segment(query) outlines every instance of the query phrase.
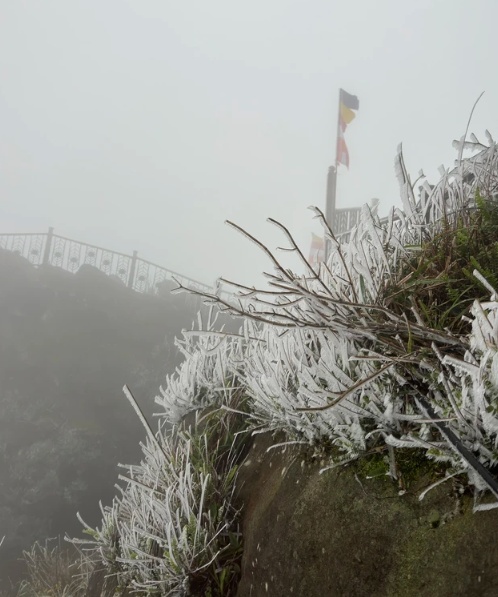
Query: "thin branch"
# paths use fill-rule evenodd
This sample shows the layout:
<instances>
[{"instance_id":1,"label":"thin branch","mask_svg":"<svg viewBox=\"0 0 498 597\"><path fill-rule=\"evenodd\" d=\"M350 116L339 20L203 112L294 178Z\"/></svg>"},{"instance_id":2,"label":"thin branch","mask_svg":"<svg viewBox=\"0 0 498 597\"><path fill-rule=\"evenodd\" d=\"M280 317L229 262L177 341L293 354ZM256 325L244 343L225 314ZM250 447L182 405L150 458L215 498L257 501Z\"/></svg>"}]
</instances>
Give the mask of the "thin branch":
<instances>
[{"instance_id":1,"label":"thin branch","mask_svg":"<svg viewBox=\"0 0 498 597\"><path fill-rule=\"evenodd\" d=\"M345 391L340 394L333 402L319 407L309 408L296 408L296 411L301 412L315 412L327 410L335 406L351 394L375 379L381 375L385 371L396 364L395 362L390 362L373 373L369 376L358 381Z\"/></svg>"},{"instance_id":2,"label":"thin branch","mask_svg":"<svg viewBox=\"0 0 498 597\"><path fill-rule=\"evenodd\" d=\"M278 227L285 235L291 244L293 248L299 255L300 259L307 269L315 273L313 269L308 261L298 246L288 229L284 225L277 221L271 218L268 218L268 221ZM316 276L316 279L327 294L331 295L330 289L325 285L322 279L318 276Z\"/></svg>"},{"instance_id":3,"label":"thin branch","mask_svg":"<svg viewBox=\"0 0 498 597\"><path fill-rule=\"evenodd\" d=\"M269 258L273 263L276 269L284 275L292 284L293 278L285 269L275 257L271 251L260 241L255 237L249 233L244 229L238 225L226 219L226 223L240 232L244 236L250 240L260 248Z\"/></svg>"}]
</instances>

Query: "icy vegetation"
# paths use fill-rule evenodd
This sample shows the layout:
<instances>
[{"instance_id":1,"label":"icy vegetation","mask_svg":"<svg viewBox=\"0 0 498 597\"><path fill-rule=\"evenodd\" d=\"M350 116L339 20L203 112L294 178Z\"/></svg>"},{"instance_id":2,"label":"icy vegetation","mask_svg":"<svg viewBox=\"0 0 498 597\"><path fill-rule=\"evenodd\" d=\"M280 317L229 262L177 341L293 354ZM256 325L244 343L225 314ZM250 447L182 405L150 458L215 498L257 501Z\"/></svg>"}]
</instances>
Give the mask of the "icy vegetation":
<instances>
[{"instance_id":1,"label":"icy vegetation","mask_svg":"<svg viewBox=\"0 0 498 597\"><path fill-rule=\"evenodd\" d=\"M257 290L232 283L232 295L202 296L222 311L245 317L240 334L223 334L213 321L185 334L179 345L186 358L175 374L168 377L156 401L161 408L159 433L150 431L140 466L124 468L122 492L111 507L104 509L101 529L86 531L92 535L90 554L120 586L162 595L224 594L240 546L237 513L231 504L243 430L280 432L286 442L306 444L329 455L329 468L358 458L370 451L384 447L389 458L389 474L396 479L396 452L398 448L423 450L429 460L445 463L445 479L464 474L475 493L475 510L497 506L497 486L492 472L498 463L498 298L494 289L498 278L498 147L489 136L489 145L460 142L456 168L443 172L437 186L419 183L417 197L405 168L401 150L396 161L404 209L393 209L384 221L366 205L359 224L346 238L336 239L320 211L315 209L329 244L328 260L313 269L285 227L273 220L302 262L304 275L293 274L258 240L238 229L267 254L273 265L268 289ZM165 422L177 424L174 433L163 432ZM183 420L193 411L199 411L189 427ZM473 156L463 159L463 151L471 150ZM208 422L204 425L198 421L201 412Z\"/></svg>"}]
</instances>

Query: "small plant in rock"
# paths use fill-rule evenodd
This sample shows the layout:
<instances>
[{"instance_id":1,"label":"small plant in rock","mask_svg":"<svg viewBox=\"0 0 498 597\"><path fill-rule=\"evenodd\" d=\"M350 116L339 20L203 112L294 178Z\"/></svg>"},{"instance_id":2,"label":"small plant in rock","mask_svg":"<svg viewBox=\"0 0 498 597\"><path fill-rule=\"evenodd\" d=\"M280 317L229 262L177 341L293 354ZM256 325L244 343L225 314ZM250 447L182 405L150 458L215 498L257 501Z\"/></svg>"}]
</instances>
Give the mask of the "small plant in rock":
<instances>
[{"instance_id":1,"label":"small plant in rock","mask_svg":"<svg viewBox=\"0 0 498 597\"><path fill-rule=\"evenodd\" d=\"M92 562L82 553L67 545L61 545L58 540L54 545L54 540L47 540L44 545L36 542L31 549L24 552L24 560L27 566L28 574L28 579L22 582L17 593L17 597L83 597L86 593Z\"/></svg>"},{"instance_id":2,"label":"small plant in rock","mask_svg":"<svg viewBox=\"0 0 498 597\"><path fill-rule=\"evenodd\" d=\"M233 495L238 464L244 444L245 418L231 411L243 407L243 398L239 389L232 389L231 394L231 410L198 411L189 425L187 421L173 429L154 434L148 426L148 441L142 446L144 457L140 465L123 467L127 473L119 476L124 485L112 506L104 509L102 526L97 529L85 528L93 540L72 540L83 545L105 566L107 576L116 578L113 587L127 588L143 595L232 595L240 573L241 536L238 524L238 514L233 505Z\"/></svg>"}]
</instances>

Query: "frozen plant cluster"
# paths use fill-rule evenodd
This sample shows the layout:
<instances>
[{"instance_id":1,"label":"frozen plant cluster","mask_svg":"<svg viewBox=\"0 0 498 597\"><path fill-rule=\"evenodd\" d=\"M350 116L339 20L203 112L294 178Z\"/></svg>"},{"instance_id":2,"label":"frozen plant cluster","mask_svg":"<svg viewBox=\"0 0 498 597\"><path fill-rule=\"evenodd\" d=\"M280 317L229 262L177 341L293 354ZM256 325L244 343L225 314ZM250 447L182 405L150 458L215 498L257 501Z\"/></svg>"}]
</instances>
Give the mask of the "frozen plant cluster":
<instances>
[{"instance_id":1,"label":"frozen plant cluster","mask_svg":"<svg viewBox=\"0 0 498 597\"><path fill-rule=\"evenodd\" d=\"M216 332L217 314L211 308L205 322L199 315L197 329L183 332L183 339L175 339L175 344L185 359L175 373L166 377L165 385L160 387L160 396L156 396L156 401L161 407L161 418L169 423L178 424L190 411L223 404L230 404L237 389L237 378L244 365L246 343L242 342L239 336L225 333L222 329ZM248 329L247 322L243 328Z\"/></svg>"},{"instance_id":2,"label":"frozen plant cluster","mask_svg":"<svg viewBox=\"0 0 498 597\"><path fill-rule=\"evenodd\" d=\"M406 267L430 240L473 214L478 193L492 203L498 196L498 147L490 137L488 146L472 141L473 156L463 159L464 142L459 143L459 158L453 171L443 171L440 183L433 187L423 182L417 198L399 151L396 164L404 209L392 209L385 221L365 205L358 225L344 238L336 238L319 210L315 209L328 243L328 262L312 267L285 226L271 219L288 241L288 248L302 261L303 275L289 271L267 247L240 227L233 225L270 258L273 268L267 275L268 287L260 290L231 282L231 294L201 295L220 310L242 318L240 334L217 332L213 322L185 334L179 345L185 356L183 364L166 381L157 400L161 408L159 432L149 431L140 466L126 467L121 494L108 509L104 509L101 529L86 529L94 537L90 548L117 583L148 594L187 595L210 574L216 576L224 568L220 563L233 542L227 539L236 531L236 513L232 506L237 454L212 428L193 433L180 425L170 432L166 423L179 424L190 412L225 413L217 424L230 436L230 417L238 413L253 432L283 431L287 442L331 447L335 464L356 459L369 450L385 446L394 461L396 448L423 449L429 458L448 463L447 477L466 472L478 496L484 489L498 497L491 469L498 464L498 301L495 291L481 273L476 272L490 300L476 300L465 316L469 325L466 334L432 326L413 298L418 288L410 285ZM406 296L401 303L392 289L402 289ZM396 474L395 461L389 472Z\"/></svg>"},{"instance_id":3,"label":"frozen plant cluster","mask_svg":"<svg viewBox=\"0 0 498 597\"><path fill-rule=\"evenodd\" d=\"M107 579L102 595L115 595L114 590L128 588L139 594L177 596L207 593L208 589L223 591L234 572L231 568L231 560L239 557L240 534L238 528L238 512L234 509L233 500L239 448L227 422L216 416L195 414L191 426L161 428L156 434L152 432L126 385L124 390L148 430L148 440L142 445L143 459L139 465L129 466L120 465L126 472L118 477L123 484L111 507L102 508L102 522L100 527L93 529L80 519L91 539L71 540L85 548L89 558L97 563L96 570L103 569Z\"/></svg>"},{"instance_id":4,"label":"frozen plant cluster","mask_svg":"<svg viewBox=\"0 0 498 597\"><path fill-rule=\"evenodd\" d=\"M220 296L203 296L224 311L245 318L244 328L238 338L213 336L214 354L203 337L192 352L197 360L216 357L219 371L230 372L249 396L251 425L254 431L284 431L289 441L315 444L326 443L336 448L336 462L349 461L379 445L424 449L429 458L449 463L448 475L465 472L477 490L490 490L497 497L498 488L488 471L498 464L498 345L495 291L479 272L475 272L491 301L476 301L465 316L469 323L469 334L455 334L451 329L432 327L417 306L415 285L401 310L389 290L405 283L407 262L437 235L463 223L475 212L478 193L492 203L498 199L498 147L488 134L488 146L475 140L458 142L459 156L454 170L441 172L441 181L433 187L422 181L417 198L399 150L395 168L400 182L403 209L393 209L384 221L367 206L363 207L359 224L344 238L336 238L319 210L314 209L324 228L329 247L327 262L313 269L284 225L270 220L287 237L288 248L300 257L305 273L300 276L287 269L268 248L240 227L231 224L266 253L274 268L266 275L270 289L258 289L223 280L235 289L230 299ZM172 409L164 395L161 401L167 412ZM463 158L465 148L473 150L473 157Z\"/></svg>"}]
</instances>

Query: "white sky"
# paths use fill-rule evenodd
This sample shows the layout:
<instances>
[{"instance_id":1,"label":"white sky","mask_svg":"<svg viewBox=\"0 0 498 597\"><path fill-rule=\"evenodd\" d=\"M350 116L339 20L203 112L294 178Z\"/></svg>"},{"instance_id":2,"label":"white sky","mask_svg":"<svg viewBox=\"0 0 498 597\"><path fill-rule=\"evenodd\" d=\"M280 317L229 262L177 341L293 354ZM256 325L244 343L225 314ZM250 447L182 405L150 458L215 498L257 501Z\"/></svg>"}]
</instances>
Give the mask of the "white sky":
<instances>
[{"instance_id":1,"label":"white sky","mask_svg":"<svg viewBox=\"0 0 498 597\"><path fill-rule=\"evenodd\" d=\"M496 123L498 95L496 27L498 22L497 0L251 0L0 0L0 232L44 231L51 225L62 235L129 253L136 249L142 257L210 284L220 276L248 283L258 282L260 272L271 267L254 246L224 224L225 219L233 220L275 248L283 240L265 218L272 217L289 226L307 254L311 230L319 231L308 205L324 206L326 173L335 158L338 88L359 96L360 110L346 132L351 168L339 173L338 207L358 206L379 196L383 214L399 199L393 164L398 143L403 142L408 169L415 179L420 168L435 183L439 164L451 166L456 155L450 143L463 134L474 100L485 90L469 129L482 139L486 128L498 136Z\"/></svg>"}]
</instances>

